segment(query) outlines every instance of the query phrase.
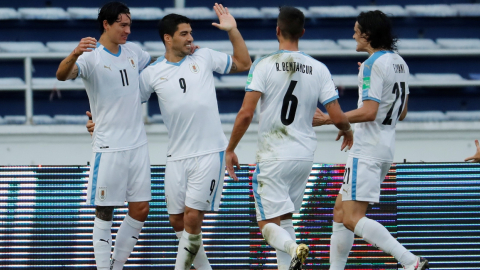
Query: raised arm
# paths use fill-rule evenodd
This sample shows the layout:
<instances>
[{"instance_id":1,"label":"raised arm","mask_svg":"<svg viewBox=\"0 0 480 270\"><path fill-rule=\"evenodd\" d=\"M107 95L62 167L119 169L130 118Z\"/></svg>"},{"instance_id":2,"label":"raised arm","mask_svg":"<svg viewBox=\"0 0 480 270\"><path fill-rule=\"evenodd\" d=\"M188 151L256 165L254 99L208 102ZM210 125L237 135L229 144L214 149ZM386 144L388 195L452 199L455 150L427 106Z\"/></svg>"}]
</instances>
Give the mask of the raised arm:
<instances>
[{"instance_id":1,"label":"raised arm","mask_svg":"<svg viewBox=\"0 0 480 270\"><path fill-rule=\"evenodd\" d=\"M249 69L252 63L251 59L249 54L244 40L239 31L235 20L233 16L229 13L228 8L224 8L223 5L215 3L214 9L219 19L220 24L212 23L212 25L222 30L227 31L228 35L233 47L233 53L232 57L233 61L230 73L236 73L245 71Z\"/></svg>"},{"instance_id":2,"label":"raised arm","mask_svg":"<svg viewBox=\"0 0 480 270\"><path fill-rule=\"evenodd\" d=\"M76 78L78 74L78 68L75 64L79 56L85 52L92 51L96 46L97 42L95 38L90 37L86 37L81 40L79 44L60 64L56 72L56 76L58 80L63 81Z\"/></svg>"}]
</instances>

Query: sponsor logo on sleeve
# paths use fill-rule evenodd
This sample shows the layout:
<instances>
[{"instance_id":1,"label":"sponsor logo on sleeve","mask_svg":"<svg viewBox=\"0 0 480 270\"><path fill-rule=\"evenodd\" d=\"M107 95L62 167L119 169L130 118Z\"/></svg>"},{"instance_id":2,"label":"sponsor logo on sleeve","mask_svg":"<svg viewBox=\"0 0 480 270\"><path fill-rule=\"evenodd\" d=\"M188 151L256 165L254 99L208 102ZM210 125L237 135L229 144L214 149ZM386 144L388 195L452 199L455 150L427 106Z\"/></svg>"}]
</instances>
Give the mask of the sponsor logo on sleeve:
<instances>
[{"instance_id":1,"label":"sponsor logo on sleeve","mask_svg":"<svg viewBox=\"0 0 480 270\"><path fill-rule=\"evenodd\" d=\"M370 77L364 77L363 82L363 89L370 89Z\"/></svg>"},{"instance_id":2,"label":"sponsor logo on sleeve","mask_svg":"<svg viewBox=\"0 0 480 270\"><path fill-rule=\"evenodd\" d=\"M246 84L249 85L251 84L249 83L251 83L253 78L253 74L249 74L247 78L247 80Z\"/></svg>"}]
</instances>

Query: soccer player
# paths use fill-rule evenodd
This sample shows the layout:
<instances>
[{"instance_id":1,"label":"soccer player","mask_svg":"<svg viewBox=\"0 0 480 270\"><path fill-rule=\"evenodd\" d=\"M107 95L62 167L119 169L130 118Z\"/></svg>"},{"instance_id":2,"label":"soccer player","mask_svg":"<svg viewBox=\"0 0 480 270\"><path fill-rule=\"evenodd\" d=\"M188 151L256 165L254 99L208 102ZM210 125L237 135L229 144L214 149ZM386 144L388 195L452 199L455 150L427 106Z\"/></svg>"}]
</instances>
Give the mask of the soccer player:
<instances>
[{"instance_id":1,"label":"soccer player","mask_svg":"<svg viewBox=\"0 0 480 270\"><path fill-rule=\"evenodd\" d=\"M411 253L396 240L383 225L365 216L369 203L378 203L380 195L380 186L388 172L394 156L395 130L396 122L404 119L407 113L407 107L409 90L408 86L409 70L407 65L400 55L394 52L396 48L396 40L392 35L391 25L386 15L379 10L360 13L355 24L353 37L357 43L356 51L368 52L370 56L359 68L359 94L358 109L347 112L346 115L351 123L355 123L355 142L350 152L345 168L344 181L336 201L333 213L333 233L331 238L330 257L330 270L344 269L349 253L353 244L355 234L374 246L395 257L403 266L407 270L419 270L428 268L428 261ZM314 120L314 125L328 124L332 122L329 117L317 110Z\"/></svg>"},{"instance_id":2,"label":"soccer player","mask_svg":"<svg viewBox=\"0 0 480 270\"><path fill-rule=\"evenodd\" d=\"M277 22L276 34L279 41L279 50L255 61L249 72L243 104L236 118L229 144L226 151L226 161L228 173L237 181L233 165L239 167L238 160L234 150L251 123L258 101L261 101L258 136L257 166L253 178L253 187L258 225L264 238L277 251L278 270L301 269L310 249L304 244L297 245L292 219L292 213L299 213L305 189L312 166L317 142L315 133L312 127L312 120L319 101L324 105L332 118L334 124L340 129L337 139L344 136L341 148L353 146L353 135L350 125L337 100L338 95L329 70L324 64L298 50L299 39L304 33L304 13L293 7L283 6L280 10Z\"/></svg>"},{"instance_id":3,"label":"soccer player","mask_svg":"<svg viewBox=\"0 0 480 270\"><path fill-rule=\"evenodd\" d=\"M87 192L87 202L96 206L96 212L93 231L93 243L96 263L99 270L114 269L122 269L136 243L149 211L149 202L151 198L151 175L146 133L144 128L139 88L139 73L151 60L150 56L134 43L125 43L130 32L131 20L128 7L118 2L111 2L101 7L97 19L101 33L99 41L91 37L83 38L71 54L60 63L57 73L58 80L72 79L79 77L83 79L89 99L93 120L96 124L92 142L93 154ZM128 204L128 212L119 229L115 241L115 246L111 262L110 261L112 244L111 229L114 206L123 206L126 200Z\"/></svg>"},{"instance_id":4,"label":"soccer player","mask_svg":"<svg viewBox=\"0 0 480 270\"><path fill-rule=\"evenodd\" d=\"M476 162L480 162L480 145L478 140L475 140L475 142L477 150L474 156L469 157L465 159L465 161Z\"/></svg>"},{"instance_id":5,"label":"soccer player","mask_svg":"<svg viewBox=\"0 0 480 270\"><path fill-rule=\"evenodd\" d=\"M213 71L222 74L246 71L251 65L251 60L243 38L237 28L235 18L221 5L215 4L214 9L220 22L211 24L227 32L233 47L233 56L205 48L197 49L194 54L190 55L193 40L191 22L187 17L175 14L166 15L159 23L159 34L166 48L165 56L160 58L140 74L140 87L143 101L147 100L153 91L157 94L161 111L168 131L169 143L167 154L165 181L165 196L170 222L180 241L175 266L176 270L190 269L192 261L196 269L211 269L202 242L201 227L205 211L218 211L224 179L224 152L227 145L227 141L221 126L214 84Z\"/></svg>"}]
</instances>

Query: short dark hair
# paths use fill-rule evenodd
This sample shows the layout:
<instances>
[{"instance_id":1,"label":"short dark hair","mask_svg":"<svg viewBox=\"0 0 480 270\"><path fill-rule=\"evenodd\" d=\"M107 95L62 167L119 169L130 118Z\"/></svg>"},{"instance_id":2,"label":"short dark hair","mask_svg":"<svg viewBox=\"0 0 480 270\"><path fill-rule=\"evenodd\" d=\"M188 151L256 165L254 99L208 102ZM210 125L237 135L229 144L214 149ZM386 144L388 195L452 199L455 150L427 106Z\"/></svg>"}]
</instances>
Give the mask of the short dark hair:
<instances>
[{"instance_id":1,"label":"short dark hair","mask_svg":"<svg viewBox=\"0 0 480 270\"><path fill-rule=\"evenodd\" d=\"M165 45L164 35L167 34L172 36L172 38L174 34L178 29L178 25L183 23L190 24L191 24L191 20L188 18L182 15L172 13L167 15L160 20L158 24L158 31L162 41Z\"/></svg>"},{"instance_id":2,"label":"short dark hair","mask_svg":"<svg viewBox=\"0 0 480 270\"><path fill-rule=\"evenodd\" d=\"M359 29L362 34L366 34L367 40L370 44L372 48L376 49L397 50L397 38L393 35L392 30L391 23L388 17L381 11L375 10L376 11L361 12L357 17L357 21L359 25Z\"/></svg>"},{"instance_id":3,"label":"short dark hair","mask_svg":"<svg viewBox=\"0 0 480 270\"><path fill-rule=\"evenodd\" d=\"M278 26L283 37L287 39L292 40L298 39L302 36L304 28L305 21L305 17L303 13L298 9L294 7L288 6L281 6L279 9L280 12L278 16L277 22L277 26Z\"/></svg>"},{"instance_id":4,"label":"short dark hair","mask_svg":"<svg viewBox=\"0 0 480 270\"><path fill-rule=\"evenodd\" d=\"M105 30L103 24L103 20L107 20L108 24L111 25L115 23L117 21L120 14L125 14L129 15L130 13L129 9L124 3L118 2L110 2L106 4L105 4L100 10L98 14L97 21L99 25L99 29L102 34Z\"/></svg>"}]
</instances>

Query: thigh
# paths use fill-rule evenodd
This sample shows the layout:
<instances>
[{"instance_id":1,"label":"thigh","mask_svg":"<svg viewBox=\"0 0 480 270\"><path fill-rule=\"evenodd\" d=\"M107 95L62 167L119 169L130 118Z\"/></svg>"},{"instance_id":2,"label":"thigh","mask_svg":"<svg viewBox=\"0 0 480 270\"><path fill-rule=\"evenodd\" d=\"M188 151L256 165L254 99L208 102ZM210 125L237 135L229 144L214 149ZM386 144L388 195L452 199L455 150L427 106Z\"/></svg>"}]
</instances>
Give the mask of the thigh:
<instances>
[{"instance_id":1,"label":"thigh","mask_svg":"<svg viewBox=\"0 0 480 270\"><path fill-rule=\"evenodd\" d=\"M118 152L99 152L95 153L91 167L87 195L87 203L102 206L117 206L124 205L126 198L126 192L128 180L128 160L124 151Z\"/></svg>"},{"instance_id":2,"label":"thigh","mask_svg":"<svg viewBox=\"0 0 480 270\"><path fill-rule=\"evenodd\" d=\"M262 162L258 163L252 179L252 186L255 200L257 219L257 221L270 219L281 216L287 213L292 213L296 210L294 204L290 197L290 182L285 175L290 170L285 166L285 162L279 161L269 161L267 162Z\"/></svg>"},{"instance_id":3,"label":"thigh","mask_svg":"<svg viewBox=\"0 0 480 270\"><path fill-rule=\"evenodd\" d=\"M289 196L293 203L295 208L294 213L299 213L300 211L304 196L305 190L308 180L310 174L313 166L313 161L289 161L284 163L285 172L283 173L286 177L285 181L289 184Z\"/></svg>"},{"instance_id":4,"label":"thigh","mask_svg":"<svg viewBox=\"0 0 480 270\"><path fill-rule=\"evenodd\" d=\"M176 161L167 161L166 166L165 179L164 183L165 191L165 200L167 208L168 214L179 214L184 213L185 207L186 186L187 176L186 178L185 160L180 160Z\"/></svg>"},{"instance_id":5,"label":"thigh","mask_svg":"<svg viewBox=\"0 0 480 270\"><path fill-rule=\"evenodd\" d=\"M129 166L129 172L126 201L130 202L145 202L151 200L151 168L148 149L148 145L146 144L135 149L129 151L129 157L130 161Z\"/></svg>"},{"instance_id":6,"label":"thigh","mask_svg":"<svg viewBox=\"0 0 480 270\"><path fill-rule=\"evenodd\" d=\"M343 184L341 190L343 201L347 201L351 200L356 201L363 201L375 203L379 203L380 191L380 185L385 177L382 178L382 162L374 160L361 158L349 157L346 164Z\"/></svg>"},{"instance_id":7,"label":"thigh","mask_svg":"<svg viewBox=\"0 0 480 270\"><path fill-rule=\"evenodd\" d=\"M218 211L222 192L225 174L224 156L224 152L219 152L200 156L193 159L188 173L186 201L186 206L190 207L190 208L202 211Z\"/></svg>"}]
</instances>

